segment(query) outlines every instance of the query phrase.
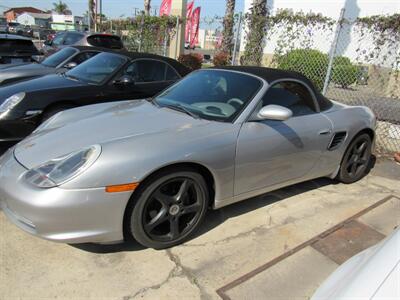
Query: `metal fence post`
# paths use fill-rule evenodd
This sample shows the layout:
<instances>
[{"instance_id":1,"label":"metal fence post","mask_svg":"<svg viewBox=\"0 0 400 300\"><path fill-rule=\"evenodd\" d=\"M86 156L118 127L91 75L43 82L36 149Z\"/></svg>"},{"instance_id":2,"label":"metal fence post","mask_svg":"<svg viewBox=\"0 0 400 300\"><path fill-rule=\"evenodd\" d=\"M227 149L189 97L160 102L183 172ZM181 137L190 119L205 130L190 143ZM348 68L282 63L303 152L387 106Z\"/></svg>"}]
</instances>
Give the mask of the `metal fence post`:
<instances>
[{"instance_id":1,"label":"metal fence post","mask_svg":"<svg viewBox=\"0 0 400 300\"><path fill-rule=\"evenodd\" d=\"M241 32L242 14L242 12L239 13L239 18L238 23L237 30L235 38L234 47L232 58L232 66L234 66L236 62L236 57L238 45L240 40Z\"/></svg>"},{"instance_id":2,"label":"metal fence post","mask_svg":"<svg viewBox=\"0 0 400 300\"><path fill-rule=\"evenodd\" d=\"M167 54L168 40L168 28L166 28L165 30L164 37L163 54L166 58Z\"/></svg>"},{"instance_id":3,"label":"metal fence post","mask_svg":"<svg viewBox=\"0 0 400 300\"><path fill-rule=\"evenodd\" d=\"M341 31L343 22L344 20L345 8L342 8L339 19L337 25L334 38L329 56L329 62L323 88L322 93L324 96L326 94L327 90L329 84L332 71L333 63L336 52Z\"/></svg>"},{"instance_id":4,"label":"metal fence post","mask_svg":"<svg viewBox=\"0 0 400 300\"><path fill-rule=\"evenodd\" d=\"M177 16L176 29L176 36L175 53L175 59L178 59L177 54L178 54L179 42L180 26L180 20L179 16Z\"/></svg>"},{"instance_id":5,"label":"metal fence post","mask_svg":"<svg viewBox=\"0 0 400 300\"><path fill-rule=\"evenodd\" d=\"M141 52L142 48L143 31L144 29L144 21L145 15L144 11L142 11L141 22L140 31L140 35L138 48L138 52Z\"/></svg>"}]
</instances>

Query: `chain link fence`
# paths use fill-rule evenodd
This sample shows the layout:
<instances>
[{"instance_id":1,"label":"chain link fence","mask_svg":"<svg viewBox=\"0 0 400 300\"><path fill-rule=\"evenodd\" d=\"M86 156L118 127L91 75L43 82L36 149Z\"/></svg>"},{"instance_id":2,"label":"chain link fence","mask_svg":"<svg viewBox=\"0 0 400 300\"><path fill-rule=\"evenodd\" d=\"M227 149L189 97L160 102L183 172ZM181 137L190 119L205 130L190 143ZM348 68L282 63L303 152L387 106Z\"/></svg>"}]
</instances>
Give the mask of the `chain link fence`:
<instances>
[{"instance_id":1,"label":"chain link fence","mask_svg":"<svg viewBox=\"0 0 400 300\"><path fill-rule=\"evenodd\" d=\"M171 42L177 32L180 19L176 17L170 17L166 16L162 17L139 15L133 18L108 20L99 25L99 31L111 33L119 35L122 39L126 48L130 51L137 52L143 52L161 55L168 56Z\"/></svg>"},{"instance_id":2,"label":"chain link fence","mask_svg":"<svg viewBox=\"0 0 400 300\"><path fill-rule=\"evenodd\" d=\"M305 75L313 81L317 88L330 99L350 105L363 105L372 109L377 117L377 137L376 150L378 155L391 155L400 150L400 33L388 31L383 33L371 26L367 28L361 24L359 20L351 21L345 19L343 10L340 19L336 22L320 15L304 14L280 17L267 23L265 32L255 32L248 28L245 15L242 23L241 38L236 40L240 45L234 64L243 65L258 65L296 71ZM262 51L257 51L256 45L251 44L255 39L254 35L258 36L258 47L262 47Z\"/></svg>"}]
</instances>

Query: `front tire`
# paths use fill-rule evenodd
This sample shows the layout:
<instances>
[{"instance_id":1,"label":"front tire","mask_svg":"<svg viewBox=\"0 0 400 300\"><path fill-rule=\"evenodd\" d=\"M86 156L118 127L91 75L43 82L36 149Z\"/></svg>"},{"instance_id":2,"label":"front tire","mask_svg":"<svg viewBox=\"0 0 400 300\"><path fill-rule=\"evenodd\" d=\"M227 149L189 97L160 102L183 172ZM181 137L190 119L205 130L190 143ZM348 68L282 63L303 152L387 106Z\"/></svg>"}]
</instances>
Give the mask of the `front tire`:
<instances>
[{"instance_id":1,"label":"front tire","mask_svg":"<svg viewBox=\"0 0 400 300\"><path fill-rule=\"evenodd\" d=\"M133 237L137 241L144 246L156 249L162 249L171 247L180 244L189 238L198 228L204 218L207 210L209 198L209 194L206 182L202 175L190 169L177 169L160 173L144 184L132 200L134 205L128 213L129 219L128 225L129 232Z\"/></svg>"},{"instance_id":2,"label":"front tire","mask_svg":"<svg viewBox=\"0 0 400 300\"><path fill-rule=\"evenodd\" d=\"M337 177L338 180L344 183L353 183L363 178L368 172L371 160L372 154L372 141L371 137L367 134L362 134L355 137L348 147L343 157L338 176Z\"/></svg>"}]
</instances>

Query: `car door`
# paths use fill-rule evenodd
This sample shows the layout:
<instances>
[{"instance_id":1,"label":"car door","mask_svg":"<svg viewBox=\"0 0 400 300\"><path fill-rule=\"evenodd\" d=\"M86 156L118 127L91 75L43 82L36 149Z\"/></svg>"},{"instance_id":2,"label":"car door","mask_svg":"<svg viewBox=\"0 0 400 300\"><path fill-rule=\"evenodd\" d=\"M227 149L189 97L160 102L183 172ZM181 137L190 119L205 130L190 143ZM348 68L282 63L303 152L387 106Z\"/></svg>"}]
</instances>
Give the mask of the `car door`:
<instances>
[{"instance_id":1,"label":"car door","mask_svg":"<svg viewBox=\"0 0 400 300\"><path fill-rule=\"evenodd\" d=\"M255 114L263 107L270 104L280 105L292 110L293 116L285 121L264 120L256 121L248 121L243 124L238 137L235 173L235 195L276 186L286 182L290 183L306 177L319 160L331 137L332 126L329 120L319 112L319 108L314 95L310 88L303 83L292 81L282 81L271 86L258 105Z\"/></svg>"},{"instance_id":2,"label":"car door","mask_svg":"<svg viewBox=\"0 0 400 300\"><path fill-rule=\"evenodd\" d=\"M122 76L128 76L132 78L134 83L122 86L113 84L109 92L113 94L113 98L122 99L139 99L151 97L157 94L180 78L179 74L169 65L165 62L154 59L137 59L128 65L122 72L117 75L115 79L117 79Z\"/></svg>"}]
</instances>

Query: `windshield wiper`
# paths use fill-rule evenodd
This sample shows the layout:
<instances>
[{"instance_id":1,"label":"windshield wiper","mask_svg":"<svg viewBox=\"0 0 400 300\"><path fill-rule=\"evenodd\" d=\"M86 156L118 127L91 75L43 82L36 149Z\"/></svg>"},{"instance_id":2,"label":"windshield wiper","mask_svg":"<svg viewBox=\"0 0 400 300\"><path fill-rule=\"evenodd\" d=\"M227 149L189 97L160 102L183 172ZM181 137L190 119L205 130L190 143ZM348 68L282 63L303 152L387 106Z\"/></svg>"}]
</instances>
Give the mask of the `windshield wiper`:
<instances>
[{"instance_id":1,"label":"windshield wiper","mask_svg":"<svg viewBox=\"0 0 400 300\"><path fill-rule=\"evenodd\" d=\"M169 104L171 105L167 105L163 106L177 111L183 112L189 115L195 119L200 119L200 117L196 114L191 111L183 106L179 104L173 104L175 105Z\"/></svg>"},{"instance_id":2,"label":"windshield wiper","mask_svg":"<svg viewBox=\"0 0 400 300\"><path fill-rule=\"evenodd\" d=\"M145 100L147 101L158 107L160 107L158 103L155 99L156 98L150 97L146 99Z\"/></svg>"}]
</instances>

